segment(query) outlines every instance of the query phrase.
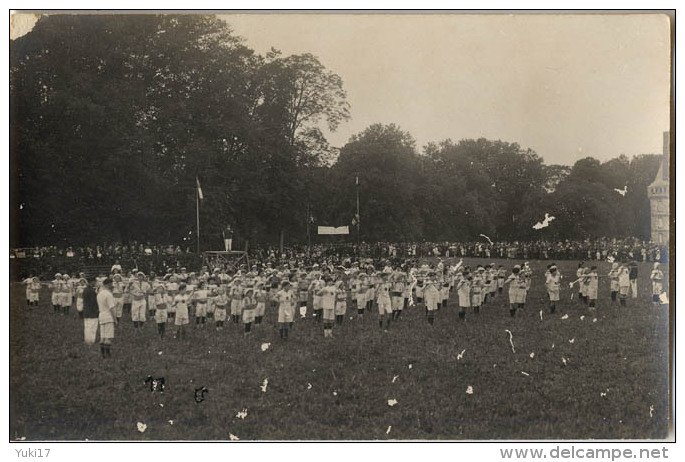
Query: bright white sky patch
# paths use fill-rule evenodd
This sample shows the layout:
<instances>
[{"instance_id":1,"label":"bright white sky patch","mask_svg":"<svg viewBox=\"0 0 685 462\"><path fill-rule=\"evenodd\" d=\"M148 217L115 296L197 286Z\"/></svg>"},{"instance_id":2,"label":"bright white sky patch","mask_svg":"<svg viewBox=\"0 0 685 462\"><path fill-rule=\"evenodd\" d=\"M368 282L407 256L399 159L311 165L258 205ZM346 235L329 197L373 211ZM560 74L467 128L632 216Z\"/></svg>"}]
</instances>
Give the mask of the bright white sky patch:
<instances>
[{"instance_id":1,"label":"bright white sky patch","mask_svg":"<svg viewBox=\"0 0 685 462\"><path fill-rule=\"evenodd\" d=\"M419 148L430 141L483 137L519 143L522 147L534 149L549 164L571 164L588 155L604 161L623 154L661 153L662 132L669 129L670 37L668 17L656 14L448 14L308 14L296 13L219 15L260 54L274 47L287 54L313 53L326 67L342 77L351 107L352 120L340 126L337 133L326 135L333 146L341 147L352 136L374 123L396 123L416 139Z\"/></svg>"}]
</instances>

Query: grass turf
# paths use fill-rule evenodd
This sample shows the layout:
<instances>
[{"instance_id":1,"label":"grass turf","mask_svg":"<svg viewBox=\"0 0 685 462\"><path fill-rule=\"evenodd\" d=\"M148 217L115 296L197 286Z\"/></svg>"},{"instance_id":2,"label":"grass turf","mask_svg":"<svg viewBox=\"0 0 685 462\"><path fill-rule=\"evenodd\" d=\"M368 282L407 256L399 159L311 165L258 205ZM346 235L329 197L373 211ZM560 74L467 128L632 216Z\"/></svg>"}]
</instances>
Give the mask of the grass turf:
<instances>
[{"instance_id":1,"label":"grass turf","mask_svg":"<svg viewBox=\"0 0 685 462\"><path fill-rule=\"evenodd\" d=\"M265 322L244 339L241 325L229 325L218 333L210 323L201 330L190 324L185 342L173 339L174 326L168 325L165 340L158 339L154 321L148 320L140 332L134 331L129 314L118 327L111 359L101 359L98 346L83 344L83 327L73 308L68 316L54 315L45 289L38 309L25 307L24 287L12 284L10 304L10 439L47 440L228 440L231 433L242 440L525 439L660 439L668 436L668 372L669 356L668 307L652 308L648 264L640 265L639 296L623 308L609 299L609 278L600 278L600 297L594 314L570 296L567 282L574 280L576 262L557 263L565 280L555 315L550 315L543 278L546 262L531 262L534 278L524 311L509 317L506 291L485 305L478 316L469 311L465 323L458 321L456 292L436 316L435 326L428 325L422 307L409 307L387 333L378 328L377 313L367 313L361 322L349 307L343 325L334 327L334 339L323 339L322 325L311 319L297 320L288 340L279 340L276 313L267 311ZM144 380L149 376L166 378L165 393L152 392ZM195 402L195 389L204 386L209 390L203 402ZM599 262L600 275L608 273L609 263ZM241 410L248 409L244 420L235 416ZM484 261L472 258L464 263L474 265ZM512 333L515 353L510 346L508 330ZM137 430L138 421L147 426L144 432ZM272 343L265 352L260 348L263 342ZM510 268L513 262L493 260ZM266 393L260 388L266 378Z\"/></svg>"}]
</instances>

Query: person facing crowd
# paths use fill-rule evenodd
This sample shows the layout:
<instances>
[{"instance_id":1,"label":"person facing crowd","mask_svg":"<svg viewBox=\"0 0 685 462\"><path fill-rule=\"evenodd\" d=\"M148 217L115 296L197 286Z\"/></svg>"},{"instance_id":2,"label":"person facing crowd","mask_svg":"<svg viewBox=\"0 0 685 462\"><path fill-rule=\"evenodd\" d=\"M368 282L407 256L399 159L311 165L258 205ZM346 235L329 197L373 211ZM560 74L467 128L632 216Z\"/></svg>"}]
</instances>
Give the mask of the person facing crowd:
<instances>
[{"instance_id":1,"label":"person facing crowd","mask_svg":"<svg viewBox=\"0 0 685 462\"><path fill-rule=\"evenodd\" d=\"M598 289L598 278L597 267L593 265L590 269L586 277L586 284L587 286L586 293L588 300L588 306L591 311L595 311L597 307Z\"/></svg>"},{"instance_id":2,"label":"person facing crowd","mask_svg":"<svg viewBox=\"0 0 685 462\"><path fill-rule=\"evenodd\" d=\"M111 278L112 282L112 293L116 306L115 311L115 315L118 321L120 321L123 315L123 299L124 291L128 291L128 285L124 283L120 274L115 272Z\"/></svg>"},{"instance_id":3,"label":"person facing crowd","mask_svg":"<svg viewBox=\"0 0 685 462\"><path fill-rule=\"evenodd\" d=\"M660 297L663 291L663 281L664 275L660 268L660 264L656 261L653 265L653 269L650 275L650 279L652 284L652 301L655 308L660 305Z\"/></svg>"},{"instance_id":4,"label":"person facing crowd","mask_svg":"<svg viewBox=\"0 0 685 462\"><path fill-rule=\"evenodd\" d=\"M264 288L264 282L258 282L255 287L254 296L256 301L255 318L255 326L258 326L262 324L266 312L267 294Z\"/></svg>"},{"instance_id":5,"label":"person facing crowd","mask_svg":"<svg viewBox=\"0 0 685 462\"><path fill-rule=\"evenodd\" d=\"M458 316L461 321L465 321L467 311L471 306L471 290L473 278L469 270L469 266L463 269L462 275L457 284L457 291L459 307L459 311Z\"/></svg>"},{"instance_id":6,"label":"person facing crowd","mask_svg":"<svg viewBox=\"0 0 685 462\"><path fill-rule=\"evenodd\" d=\"M192 299L195 304L195 325L203 328L206 322L207 312L207 308L209 296L209 292L206 285L205 281L200 281L197 287L197 290L194 291L192 295Z\"/></svg>"},{"instance_id":7,"label":"person facing crowd","mask_svg":"<svg viewBox=\"0 0 685 462\"><path fill-rule=\"evenodd\" d=\"M287 339L294 320L294 311L295 297L296 297L291 288L291 283L286 279L281 285L281 290L276 295L276 299L278 303L278 312L279 334L281 339Z\"/></svg>"},{"instance_id":8,"label":"person facing crowd","mask_svg":"<svg viewBox=\"0 0 685 462\"><path fill-rule=\"evenodd\" d=\"M87 284L87 280L84 278L80 278L75 289L76 310L78 314L79 318L83 319L83 292Z\"/></svg>"},{"instance_id":9,"label":"person facing crowd","mask_svg":"<svg viewBox=\"0 0 685 462\"><path fill-rule=\"evenodd\" d=\"M335 309L335 317L337 325L342 325L346 314L348 293L347 289L343 280L340 280L335 283L336 294Z\"/></svg>"},{"instance_id":10,"label":"person facing crowd","mask_svg":"<svg viewBox=\"0 0 685 462\"><path fill-rule=\"evenodd\" d=\"M392 304L390 292L391 288L387 274L383 274L381 282L377 284L374 291L376 296L376 304L378 308L378 318L379 328L383 330L383 325L385 320L385 331L388 331L390 327L392 318Z\"/></svg>"},{"instance_id":11,"label":"person facing crowd","mask_svg":"<svg viewBox=\"0 0 685 462\"><path fill-rule=\"evenodd\" d=\"M546 275L546 281L545 283L548 294L549 300L549 309L551 314L554 314L556 309L556 305L560 300L560 292L561 276L556 265L551 263L548 267L548 272Z\"/></svg>"},{"instance_id":12,"label":"person facing crowd","mask_svg":"<svg viewBox=\"0 0 685 462\"><path fill-rule=\"evenodd\" d=\"M391 297L392 321L400 319L404 306L404 302L406 278L403 273L397 271L392 274L391 278L391 289L390 293Z\"/></svg>"},{"instance_id":13,"label":"person facing crowd","mask_svg":"<svg viewBox=\"0 0 685 462\"><path fill-rule=\"evenodd\" d=\"M257 303L257 301L254 295L254 289L251 287L247 287L245 291L243 302L242 320L244 327L244 336L247 336L251 334L252 325L255 319L255 315Z\"/></svg>"},{"instance_id":14,"label":"person facing crowd","mask_svg":"<svg viewBox=\"0 0 685 462\"><path fill-rule=\"evenodd\" d=\"M178 293L174 296L173 305L175 312L174 323L177 329L174 337L180 340L184 340L186 335L185 326L189 325L189 308L188 308L190 297L186 290L186 284L181 282L178 286Z\"/></svg>"},{"instance_id":15,"label":"person facing crowd","mask_svg":"<svg viewBox=\"0 0 685 462\"><path fill-rule=\"evenodd\" d=\"M35 307L39 306L41 285L40 281L38 277L33 276L28 278L23 282L26 284L26 298L27 306L31 306Z\"/></svg>"},{"instance_id":16,"label":"person facing crowd","mask_svg":"<svg viewBox=\"0 0 685 462\"><path fill-rule=\"evenodd\" d=\"M163 341L168 320L168 307L171 301L169 296L167 295L165 285L160 284L155 287L153 301L155 309L154 312L154 318L157 325L157 331L159 336Z\"/></svg>"},{"instance_id":17,"label":"person facing crowd","mask_svg":"<svg viewBox=\"0 0 685 462\"><path fill-rule=\"evenodd\" d=\"M230 303L230 299L226 294L226 289L223 287L219 287L217 290L217 294L215 298L215 312L214 317L216 325L216 330L223 330L227 316L227 309Z\"/></svg>"},{"instance_id":18,"label":"person facing crowd","mask_svg":"<svg viewBox=\"0 0 685 462\"><path fill-rule=\"evenodd\" d=\"M145 274L140 271L136 273L136 279L130 283L129 288L132 298L131 316L133 323L135 329L141 328L146 320L147 302L147 295L150 289L150 284L145 279Z\"/></svg>"},{"instance_id":19,"label":"person facing crowd","mask_svg":"<svg viewBox=\"0 0 685 462\"><path fill-rule=\"evenodd\" d=\"M610 271L607 276L609 277L610 281L610 285L611 297L612 303L616 303L619 290L619 285L618 281L619 277L619 264L616 262L612 262L612 266Z\"/></svg>"},{"instance_id":20,"label":"person facing crowd","mask_svg":"<svg viewBox=\"0 0 685 462\"><path fill-rule=\"evenodd\" d=\"M429 324L434 325L436 311L438 310L438 306L440 302L440 294L435 273L429 273L428 278L425 283L423 291L426 311L426 316Z\"/></svg>"},{"instance_id":21,"label":"person facing crowd","mask_svg":"<svg viewBox=\"0 0 685 462\"><path fill-rule=\"evenodd\" d=\"M629 278L630 271L627 266L624 265L619 268L618 277L619 295L620 305L626 308L627 304L628 293L630 288L630 276Z\"/></svg>"},{"instance_id":22,"label":"person facing crowd","mask_svg":"<svg viewBox=\"0 0 685 462\"><path fill-rule=\"evenodd\" d=\"M323 324L324 338L333 338L332 331L335 318L335 307L337 296L337 287L335 286L335 282L331 277L327 277L325 281L325 286L320 291L321 301L320 299Z\"/></svg>"},{"instance_id":23,"label":"person facing crowd","mask_svg":"<svg viewBox=\"0 0 685 462\"><path fill-rule=\"evenodd\" d=\"M525 300L526 283L521 274L521 268L519 265L515 265L511 273L505 282L505 284L509 284L509 293L508 291L510 306L510 316L514 317L517 311L522 307Z\"/></svg>"}]
</instances>

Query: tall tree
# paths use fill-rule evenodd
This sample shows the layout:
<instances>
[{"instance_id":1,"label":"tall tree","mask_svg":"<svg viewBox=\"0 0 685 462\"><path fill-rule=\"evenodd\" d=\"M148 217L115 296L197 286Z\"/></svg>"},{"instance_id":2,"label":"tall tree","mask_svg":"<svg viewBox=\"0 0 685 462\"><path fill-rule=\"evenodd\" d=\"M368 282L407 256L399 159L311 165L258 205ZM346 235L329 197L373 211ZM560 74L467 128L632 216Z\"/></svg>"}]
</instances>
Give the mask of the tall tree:
<instances>
[{"instance_id":1,"label":"tall tree","mask_svg":"<svg viewBox=\"0 0 685 462\"><path fill-rule=\"evenodd\" d=\"M259 57L235 37L226 23L210 15L52 15L39 21L31 33L11 43L11 160L16 180L18 226L23 232L14 236L29 244L69 238L86 242L99 238L130 240L150 238L178 240L194 228L195 178L202 179L206 199L200 208L206 234L217 236L228 223L246 238L270 239L274 228L300 229L299 223L287 209L302 197L301 168L321 163L321 156L331 150L317 125L323 120L331 130L348 117L348 107L340 78L325 69L312 55Z\"/></svg>"},{"instance_id":2,"label":"tall tree","mask_svg":"<svg viewBox=\"0 0 685 462\"><path fill-rule=\"evenodd\" d=\"M345 219L349 224L355 213L355 179L359 177L361 233L362 240L399 240L404 241L418 239L422 233L422 224L415 195L420 174L420 165L413 138L394 124L386 125L374 124L359 134L352 136L347 144L342 148L338 162L333 167L335 179L330 191L343 198L346 205L334 212L339 219Z\"/></svg>"},{"instance_id":3,"label":"tall tree","mask_svg":"<svg viewBox=\"0 0 685 462\"><path fill-rule=\"evenodd\" d=\"M490 141L483 138L476 140L462 140L456 144L449 140L444 141L438 145L429 145L425 152L439 167L439 174L453 175L457 171L464 180L465 190L460 198L464 207L463 218L467 223L467 230L472 238L481 233L489 233L501 239L518 237L522 225L521 217L532 204L530 200L541 192L544 184L544 176L542 160L536 153L529 149L522 149L518 144L499 141Z\"/></svg>"},{"instance_id":4,"label":"tall tree","mask_svg":"<svg viewBox=\"0 0 685 462\"><path fill-rule=\"evenodd\" d=\"M310 169L332 162L336 152L329 145L321 129L322 122L330 131L335 131L339 124L349 119L349 107L341 78L324 67L314 55L306 54L283 57L279 51L272 49L266 56L255 75L254 88L258 95L254 116L265 130L263 140L264 148L271 153L266 175L271 192L274 214L272 223L279 226L281 240L288 229L291 235L300 241L306 233L306 207L298 207L292 210L292 203L310 203L313 193ZM280 178L287 173L291 174L290 181L279 181L276 177Z\"/></svg>"}]
</instances>

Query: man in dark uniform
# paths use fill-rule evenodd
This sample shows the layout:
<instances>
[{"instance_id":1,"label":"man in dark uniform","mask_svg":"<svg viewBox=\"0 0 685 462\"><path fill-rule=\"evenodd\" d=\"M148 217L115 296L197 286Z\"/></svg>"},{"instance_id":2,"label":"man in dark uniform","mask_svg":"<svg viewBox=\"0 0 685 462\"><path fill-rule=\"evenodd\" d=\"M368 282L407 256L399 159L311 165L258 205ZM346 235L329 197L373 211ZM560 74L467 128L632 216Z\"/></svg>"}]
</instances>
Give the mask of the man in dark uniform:
<instances>
[{"instance_id":1,"label":"man in dark uniform","mask_svg":"<svg viewBox=\"0 0 685 462\"><path fill-rule=\"evenodd\" d=\"M637 283L638 275L638 266L636 261L632 260L629 265L629 275L630 285L631 297L635 300L638 296L638 287Z\"/></svg>"},{"instance_id":2,"label":"man in dark uniform","mask_svg":"<svg viewBox=\"0 0 685 462\"><path fill-rule=\"evenodd\" d=\"M95 343L99 322L98 323L99 310L97 300L97 294L94 287L95 281L91 277L83 291L83 309L82 313L84 324L84 340L87 345L91 345Z\"/></svg>"}]
</instances>

